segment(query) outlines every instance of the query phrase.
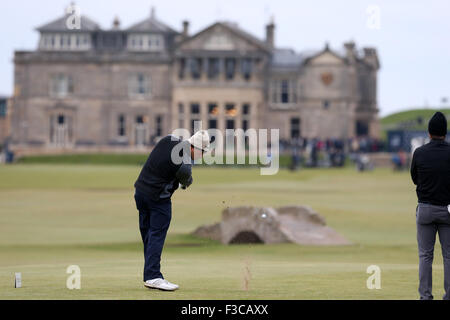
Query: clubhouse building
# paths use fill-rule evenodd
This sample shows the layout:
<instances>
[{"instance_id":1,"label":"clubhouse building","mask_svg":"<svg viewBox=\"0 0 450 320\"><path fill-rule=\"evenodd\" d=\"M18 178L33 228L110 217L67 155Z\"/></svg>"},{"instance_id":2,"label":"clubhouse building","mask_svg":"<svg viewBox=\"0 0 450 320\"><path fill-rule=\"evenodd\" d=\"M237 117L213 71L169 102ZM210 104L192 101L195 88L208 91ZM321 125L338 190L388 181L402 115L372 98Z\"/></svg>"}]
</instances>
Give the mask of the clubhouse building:
<instances>
[{"instance_id":1,"label":"clubhouse building","mask_svg":"<svg viewBox=\"0 0 450 320\"><path fill-rule=\"evenodd\" d=\"M221 129L280 128L280 138L286 140L299 137L346 139L361 136L378 137L377 72L380 66L376 48L357 48L354 42L344 43L341 49L335 51L326 44L320 50L299 52L289 48L278 48L275 44L275 24L270 22L266 27L266 39L259 39L234 23L223 21L217 22L194 34L189 33L189 21L183 21L180 32L162 22L153 9L144 20L124 29L116 17L110 29L103 29L96 22L82 15L80 28L72 29L67 26L68 14L37 28L40 35L37 49L30 51L16 51L14 55L14 92L11 102L10 147L21 152L44 152L86 150L110 150L133 151L150 147L160 138L178 128L193 130L194 121L202 119L203 129L214 128Z\"/></svg>"}]
</instances>

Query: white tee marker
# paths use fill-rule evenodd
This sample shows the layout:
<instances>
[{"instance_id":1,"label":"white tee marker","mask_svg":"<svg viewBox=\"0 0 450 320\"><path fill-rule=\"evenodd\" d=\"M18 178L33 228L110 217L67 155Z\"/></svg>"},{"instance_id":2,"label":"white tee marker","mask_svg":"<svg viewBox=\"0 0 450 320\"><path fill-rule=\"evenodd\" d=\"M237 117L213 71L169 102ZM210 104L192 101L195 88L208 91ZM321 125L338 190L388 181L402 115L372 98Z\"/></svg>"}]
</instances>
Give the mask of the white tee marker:
<instances>
[{"instance_id":1,"label":"white tee marker","mask_svg":"<svg viewBox=\"0 0 450 320\"><path fill-rule=\"evenodd\" d=\"M21 288L22 286L22 280L21 273L15 273L15 288Z\"/></svg>"}]
</instances>

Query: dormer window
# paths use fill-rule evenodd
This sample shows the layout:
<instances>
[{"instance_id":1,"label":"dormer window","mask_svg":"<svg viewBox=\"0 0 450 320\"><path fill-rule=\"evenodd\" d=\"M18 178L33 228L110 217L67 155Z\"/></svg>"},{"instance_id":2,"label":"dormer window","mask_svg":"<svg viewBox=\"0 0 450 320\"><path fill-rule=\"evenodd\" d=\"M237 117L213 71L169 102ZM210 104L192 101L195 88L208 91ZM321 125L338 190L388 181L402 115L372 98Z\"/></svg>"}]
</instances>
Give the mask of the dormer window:
<instances>
[{"instance_id":1,"label":"dormer window","mask_svg":"<svg viewBox=\"0 0 450 320\"><path fill-rule=\"evenodd\" d=\"M164 49L163 42L163 36L159 34L130 34L128 37L128 49L131 51L160 51Z\"/></svg>"},{"instance_id":2,"label":"dormer window","mask_svg":"<svg viewBox=\"0 0 450 320\"><path fill-rule=\"evenodd\" d=\"M39 45L39 50L58 51L82 51L90 49L90 34L86 33L42 33Z\"/></svg>"}]
</instances>

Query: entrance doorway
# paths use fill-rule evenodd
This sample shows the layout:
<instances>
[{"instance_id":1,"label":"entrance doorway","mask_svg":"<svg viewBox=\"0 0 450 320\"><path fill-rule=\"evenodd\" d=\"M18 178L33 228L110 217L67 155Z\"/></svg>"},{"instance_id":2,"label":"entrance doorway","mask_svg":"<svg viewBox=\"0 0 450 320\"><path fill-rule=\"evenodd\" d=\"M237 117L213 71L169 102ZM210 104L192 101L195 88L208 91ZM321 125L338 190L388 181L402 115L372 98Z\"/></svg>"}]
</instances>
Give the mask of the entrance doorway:
<instances>
[{"instance_id":1,"label":"entrance doorway","mask_svg":"<svg viewBox=\"0 0 450 320\"><path fill-rule=\"evenodd\" d=\"M147 143L147 123L146 118L142 115L137 115L135 121L135 145L140 147L146 145Z\"/></svg>"},{"instance_id":2,"label":"entrance doorway","mask_svg":"<svg viewBox=\"0 0 450 320\"><path fill-rule=\"evenodd\" d=\"M72 127L71 129L72 124L71 117L64 114L55 114L50 117L50 144L56 147L62 147L60 148L67 147L71 142L71 135Z\"/></svg>"}]
</instances>

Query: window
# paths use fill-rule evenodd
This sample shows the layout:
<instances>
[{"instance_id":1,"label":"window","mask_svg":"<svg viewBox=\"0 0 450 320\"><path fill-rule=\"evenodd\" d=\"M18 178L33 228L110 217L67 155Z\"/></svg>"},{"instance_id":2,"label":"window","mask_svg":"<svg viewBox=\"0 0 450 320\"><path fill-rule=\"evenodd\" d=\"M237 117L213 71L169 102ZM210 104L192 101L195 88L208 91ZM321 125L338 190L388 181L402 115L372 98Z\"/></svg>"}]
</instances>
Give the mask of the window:
<instances>
[{"instance_id":1,"label":"window","mask_svg":"<svg viewBox=\"0 0 450 320\"><path fill-rule=\"evenodd\" d=\"M208 105L208 112L209 116L217 116L219 112L219 111L218 107L216 103L211 103L209 104Z\"/></svg>"},{"instance_id":2,"label":"window","mask_svg":"<svg viewBox=\"0 0 450 320\"><path fill-rule=\"evenodd\" d=\"M217 77L219 74L219 59L217 58L209 58L208 61L208 78L211 79L217 78Z\"/></svg>"},{"instance_id":3,"label":"window","mask_svg":"<svg viewBox=\"0 0 450 320\"><path fill-rule=\"evenodd\" d=\"M148 96L150 95L150 77L141 73L137 73L139 74L132 75L130 76L129 81L129 96L132 97L139 97L137 98Z\"/></svg>"},{"instance_id":4,"label":"window","mask_svg":"<svg viewBox=\"0 0 450 320\"><path fill-rule=\"evenodd\" d=\"M243 115L250 115L250 105L248 104L243 104L242 111Z\"/></svg>"},{"instance_id":5,"label":"window","mask_svg":"<svg viewBox=\"0 0 450 320\"><path fill-rule=\"evenodd\" d=\"M242 119L242 128L245 132L249 127L249 120L244 119L243 121Z\"/></svg>"},{"instance_id":6,"label":"window","mask_svg":"<svg viewBox=\"0 0 450 320\"><path fill-rule=\"evenodd\" d=\"M60 114L59 116L58 114L57 120L57 124L59 125L63 125L65 122L65 116Z\"/></svg>"},{"instance_id":7,"label":"window","mask_svg":"<svg viewBox=\"0 0 450 320\"><path fill-rule=\"evenodd\" d=\"M144 116L140 115L137 115L136 118L136 123L139 124L143 124L144 122Z\"/></svg>"},{"instance_id":8,"label":"window","mask_svg":"<svg viewBox=\"0 0 450 320\"><path fill-rule=\"evenodd\" d=\"M217 119L210 119L208 122L208 128L211 129L217 129Z\"/></svg>"},{"instance_id":9,"label":"window","mask_svg":"<svg viewBox=\"0 0 450 320\"><path fill-rule=\"evenodd\" d=\"M128 49L132 51L160 51L164 49L164 43L163 36L159 34L131 34L128 38Z\"/></svg>"},{"instance_id":10,"label":"window","mask_svg":"<svg viewBox=\"0 0 450 320\"><path fill-rule=\"evenodd\" d=\"M183 103L179 103L178 106L178 128L184 128L184 114L185 110L184 105Z\"/></svg>"},{"instance_id":11,"label":"window","mask_svg":"<svg viewBox=\"0 0 450 320\"><path fill-rule=\"evenodd\" d=\"M251 76L252 68L252 63L251 59L247 58L241 60L241 72L244 79L249 80Z\"/></svg>"},{"instance_id":12,"label":"window","mask_svg":"<svg viewBox=\"0 0 450 320\"><path fill-rule=\"evenodd\" d=\"M367 122L365 121L357 121L356 124L356 135L359 136L364 136L368 135L369 131L369 126Z\"/></svg>"},{"instance_id":13,"label":"window","mask_svg":"<svg viewBox=\"0 0 450 320\"><path fill-rule=\"evenodd\" d=\"M192 104L191 105L191 114L200 114L200 108L199 104L195 103L194 103Z\"/></svg>"},{"instance_id":14,"label":"window","mask_svg":"<svg viewBox=\"0 0 450 320\"><path fill-rule=\"evenodd\" d=\"M87 37L87 35L83 35L68 33L63 33L59 34L41 34L40 49L55 50L83 50L89 48L88 43L80 43L80 36Z\"/></svg>"},{"instance_id":15,"label":"window","mask_svg":"<svg viewBox=\"0 0 450 320\"><path fill-rule=\"evenodd\" d=\"M298 118L291 118L291 138L296 138L300 137L300 119Z\"/></svg>"},{"instance_id":16,"label":"window","mask_svg":"<svg viewBox=\"0 0 450 320\"><path fill-rule=\"evenodd\" d=\"M245 132L249 127L250 121L250 104L246 103L242 105L242 118L243 116L242 124L242 128Z\"/></svg>"},{"instance_id":17,"label":"window","mask_svg":"<svg viewBox=\"0 0 450 320\"><path fill-rule=\"evenodd\" d=\"M282 104L291 103L296 103L296 79L282 79L280 80L275 80L271 82L271 101L274 103L284 103Z\"/></svg>"},{"instance_id":18,"label":"window","mask_svg":"<svg viewBox=\"0 0 450 320\"><path fill-rule=\"evenodd\" d=\"M67 96L72 93L73 93L73 84L72 77L68 75L62 74L55 74L57 75L52 75L50 81L50 95L53 97L62 98Z\"/></svg>"},{"instance_id":19,"label":"window","mask_svg":"<svg viewBox=\"0 0 450 320\"><path fill-rule=\"evenodd\" d=\"M200 121L200 105L197 103L192 103L191 106L191 132L193 133L197 132L193 130L196 128L194 126L194 122L199 121Z\"/></svg>"},{"instance_id":20,"label":"window","mask_svg":"<svg viewBox=\"0 0 450 320\"><path fill-rule=\"evenodd\" d=\"M158 137L162 136L162 116L160 115L156 117L156 136Z\"/></svg>"},{"instance_id":21,"label":"window","mask_svg":"<svg viewBox=\"0 0 450 320\"><path fill-rule=\"evenodd\" d=\"M140 94L144 94L147 92L146 81L146 80L144 76L145 75L139 74L137 78L137 93Z\"/></svg>"},{"instance_id":22,"label":"window","mask_svg":"<svg viewBox=\"0 0 450 320\"><path fill-rule=\"evenodd\" d=\"M118 117L118 135L119 137L123 137L126 136L126 119L124 114L120 114Z\"/></svg>"},{"instance_id":23,"label":"window","mask_svg":"<svg viewBox=\"0 0 450 320\"><path fill-rule=\"evenodd\" d=\"M217 104L215 103L209 103L208 106L208 118L209 116L208 123L208 128L213 129L217 129L217 120L216 118L219 112L219 109Z\"/></svg>"},{"instance_id":24,"label":"window","mask_svg":"<svg viewBox=\"0 0 450 320\"><path fill-rule=\"evenodd\" d=\"M199 79L201 76L201 70L202 60L199 58L194 58L190 59L190 65L191 77L194 79Z\"/></svg>"},{"instance_id":25,"label":"window","mask_svg":"<svg viewBox=\"0 0 450 320\"><path fill-rule=\"evenodd\" d=\"M235 117L237 115L237 111L234 104L227 104L226 107L226 115L231 117Z\"/></svg>"},{"instance_id":26,"label":"window","mask_svg":"<svg viewBox=\"0 0 450 320\"><path fill-rule=\"evenodd\" d=\"M65 39L66 47L69 48L71 47L71 35L65 35Z\"/></svg>"},{"instance_id":27,"label":"window","mask_svg":"<svg viewBox=\"0 0 450 320\"><path fill-rule=\"evenodd\" d=\"M234 119L227 119L226 122L226 129L235 129L235 123Z\"/></svg>"},{"instance_id":28,"label":"window","mask_svg":"<svg viewBox=\"0 0 450 320\"><path fill-rule=\"evenodd\" d=\"M289 101L289 84L288 80L282 80L281 83L281 103L288 103Z\"/></svg>"},{"instance_id":29,"label":"window","mask_svg":"<svg viewBox=\"0 0 450 320\"><path fill-rule=\"evenodd\" d=\"M191 119L191 133L194 134L197 130L198 132L198 128L195 127L196 122L201 121L197 119Z\"/></svg>"},{"instance_id":30,"label":"window","mask_svg":"<svg viewBox=\"0 0 450 320\"><path fill-rule=\"evenodd\" d=\"M7 113L7 100L5 99L1 99L0 102L0 117L2 118L6 117Z\"/></svg>"},{"instance_id":31,"label":"window","mask_svg":"<svg viewBox=\"0 0 450 320\"><path fill-rule=\"evenodd\" d=\"M234 77L236 66L236 60L233 58L229 58L225 59L225 65L226 79L228 80L232 80Z\"/></svg>"}]
</instances>

